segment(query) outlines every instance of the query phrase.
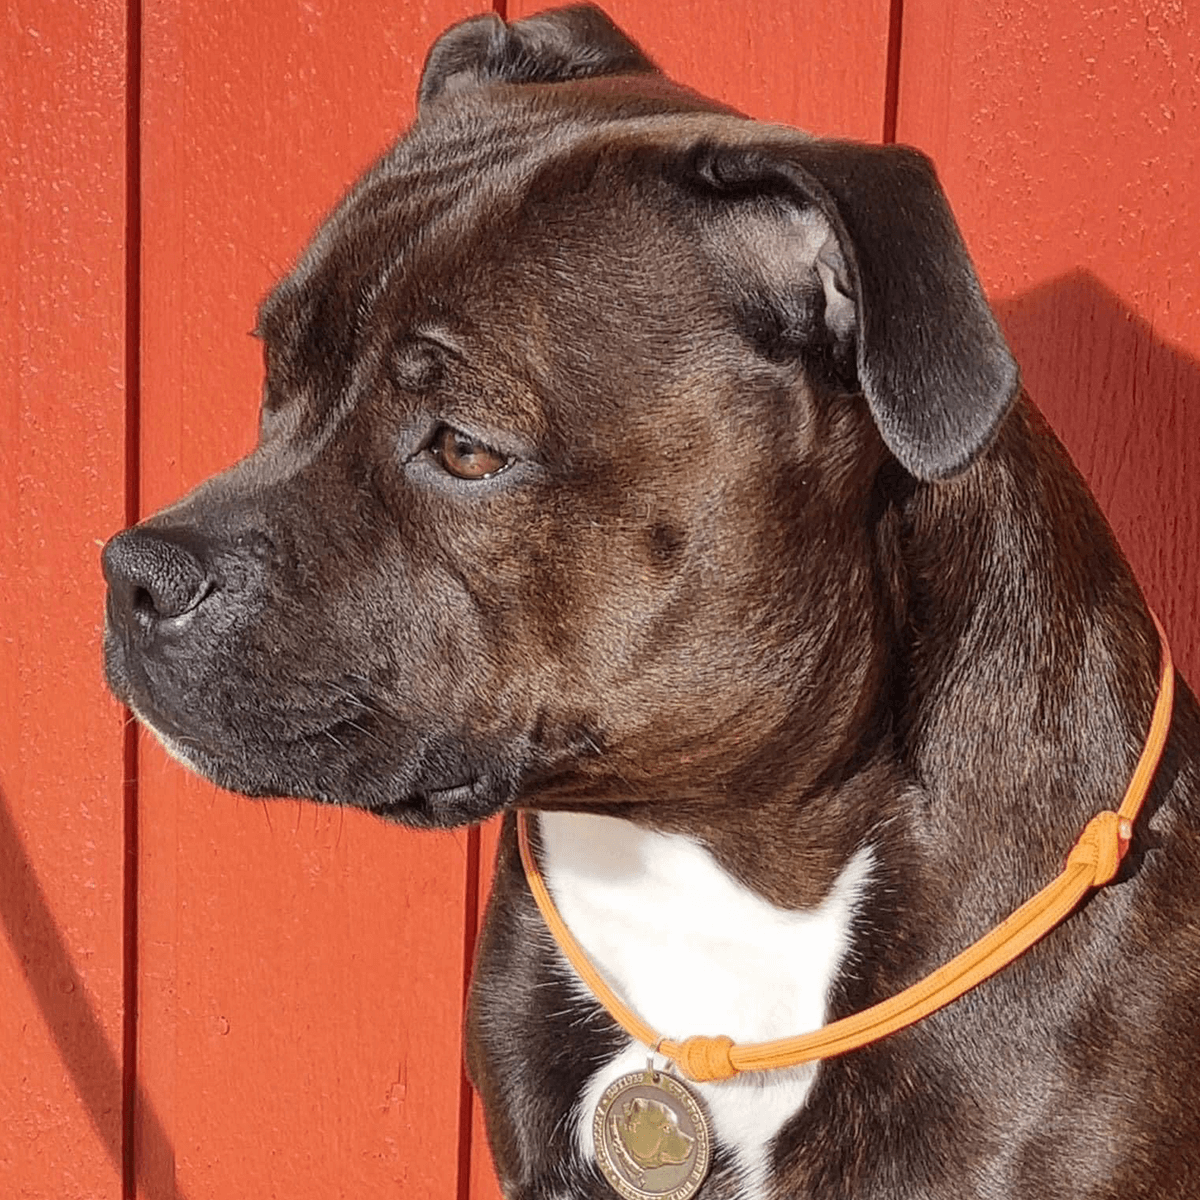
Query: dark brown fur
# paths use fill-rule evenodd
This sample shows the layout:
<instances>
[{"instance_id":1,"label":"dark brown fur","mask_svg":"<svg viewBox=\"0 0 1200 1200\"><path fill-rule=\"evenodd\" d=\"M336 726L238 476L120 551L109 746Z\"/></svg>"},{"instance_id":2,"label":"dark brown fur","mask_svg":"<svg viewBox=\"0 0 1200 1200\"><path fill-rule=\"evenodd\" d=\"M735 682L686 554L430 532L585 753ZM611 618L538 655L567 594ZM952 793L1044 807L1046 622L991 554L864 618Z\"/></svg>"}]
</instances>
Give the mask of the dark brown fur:
<instances>
[{"instance_id":1,"label":"dark brown fur","mask_svg":"<svg viewBox=\"0 0 1200 1200\"><path fill-rule=\"evenodd\" d=\"M701 840L730 872L782 907L817 904L856 846L873 844L877 866L830 1009L843 1016L911 984L995 924L1054 876L1088 817L1119 802L1146 732L1157 680L1158 642L1140 592L1084 484L1025 397L928 166L912 151L821 142L755 125L671 83L595 10L576 9L510 26L486 17L451 30L431 53L416 126L347 197L260 314L268 367L261 442L255 454L107 547L109 682L193 766L230 788L358 805L411 824L454 824L520 805L601 811ZM916 1027L823 1067L806 1103L776 1139L772 1197L1185 1197L1200 1194L1200 1034L1191 1012L1200 977L1200 723L1193 695L1181 684L1166 754L1120 878L1002 975ZM574 1157L570 1113L583 1082L622 1040L601 1009L577 1001L562 961L544 940L516 859L509 820L472 993L469 1058L509 1197L609 1197L595 1167ZM480 484L446 477L428 447L439 422L469 431L515 464ZM720 1146L703 1200L737 1196L729 1155Z\"/></svg>"}]
</instances>

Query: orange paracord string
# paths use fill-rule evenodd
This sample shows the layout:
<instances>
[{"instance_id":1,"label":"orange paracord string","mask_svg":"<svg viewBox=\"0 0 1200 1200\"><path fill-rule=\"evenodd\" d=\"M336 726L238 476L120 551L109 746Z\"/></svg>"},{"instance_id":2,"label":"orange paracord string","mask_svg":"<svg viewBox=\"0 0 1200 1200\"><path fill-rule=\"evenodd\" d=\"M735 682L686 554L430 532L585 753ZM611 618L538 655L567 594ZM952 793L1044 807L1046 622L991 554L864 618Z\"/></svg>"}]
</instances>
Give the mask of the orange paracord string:
<instances>
[{"instance_id":1,"label":"orange paracord string","mask_svg":"<svg viewBox=\"0 0 1200 1200\"><path fill-rule=\"evenodd\" d=\"M674 1061L684 1075L695 1081L726 1079L739 1072L787 1067L843 1054L871 1043L912 1024L954 1000L1013 961L1067 917L1089 891L1114 879L1165 745L1173 707L1174 673L1166 636L1155 617L1161 643L1161 675L1156 705L1143 751L1118 811L1102 811L1090 820L1070 853L1063 873L998 926L926 978L884 1002L808 1034L761 1043L737 1045L729 1037L692 1036L680 1043L660 1036L616 996L568 930L547 889L530 846L526 812L517 813L518 842L527 880L548 928L573 967L618 1024L634 1038Z\"/></svg>"}]
</instances>

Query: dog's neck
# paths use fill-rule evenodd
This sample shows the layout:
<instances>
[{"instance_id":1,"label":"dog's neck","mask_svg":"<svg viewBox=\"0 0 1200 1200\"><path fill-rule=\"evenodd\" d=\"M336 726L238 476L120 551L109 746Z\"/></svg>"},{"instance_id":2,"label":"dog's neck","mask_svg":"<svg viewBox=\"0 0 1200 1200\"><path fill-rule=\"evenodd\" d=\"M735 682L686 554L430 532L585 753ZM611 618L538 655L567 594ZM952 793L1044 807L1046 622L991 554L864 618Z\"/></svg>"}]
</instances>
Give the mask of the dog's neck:
<instances>
[{"instance_id":1,"label":"dog's neck","mask_svg":"<svg viewBox=\"0 0 1200 1200\"><path fill-rule=\"evenodd\" d=\"M1085 821L1101 808L1115 807L1128 782L1148 727L1158 676L1159 642L1140 592L1106 522L1041 415L1024 400L978 467L958 480L915 491L906 511L904 607L911 631L902 666L912 702L896 740L906 766L920 788L920 809L907 815L918 852L932 867L924 875L940 882L944 939L951 944L977 935L979 921L993 923L1054 874Z\"/></svg>"},{"instance_id":2,"label":"dog's neck","mask_svg":"<svg viewBox=\"0 0 1200 1200\"><path fill-rule=\"evenodd\" d=\"M1128 616L1143 611L1138 589L1105 521L1075 472L1061 469L1064 452L1037 412L1023 401L981 462L957 480L928 485L892 480L876 526L877 574L893 606L874 661L857 665L862 694L850 703L827 769L791 759L786 741L759 756L767 766L724 803L674 804L633 813L640 824L697 838L727 872L779 906L802 909L820 904L855 851L869 846L876 864L872 924L897 972L875 975L882 993L979 936L1055 875L1087 818L1120 798L1140 749L1154 700L1159 645L1151 621Z\"/></svg>"}]
</instances>

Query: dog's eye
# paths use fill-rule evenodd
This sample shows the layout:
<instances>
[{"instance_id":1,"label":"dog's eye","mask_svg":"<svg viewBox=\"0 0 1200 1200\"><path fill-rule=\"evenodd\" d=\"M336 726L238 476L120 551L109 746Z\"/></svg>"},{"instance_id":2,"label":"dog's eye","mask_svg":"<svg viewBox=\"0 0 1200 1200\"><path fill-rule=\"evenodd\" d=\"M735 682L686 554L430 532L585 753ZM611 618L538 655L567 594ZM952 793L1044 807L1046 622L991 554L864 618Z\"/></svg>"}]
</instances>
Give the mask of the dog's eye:
<instances>
[{"instance_id":1,"label":"dog's eye","mask_svg":"<svg viewBox=\"0 0 1200 1200\"><path fill-rule=\"evenodd\" d=\"M510 459L466 434L449 426L442 426L435 434L429 445L430 451L448 473L464 480L480 480L496 474L509 465Z\"/></svg>"}]
</instances>

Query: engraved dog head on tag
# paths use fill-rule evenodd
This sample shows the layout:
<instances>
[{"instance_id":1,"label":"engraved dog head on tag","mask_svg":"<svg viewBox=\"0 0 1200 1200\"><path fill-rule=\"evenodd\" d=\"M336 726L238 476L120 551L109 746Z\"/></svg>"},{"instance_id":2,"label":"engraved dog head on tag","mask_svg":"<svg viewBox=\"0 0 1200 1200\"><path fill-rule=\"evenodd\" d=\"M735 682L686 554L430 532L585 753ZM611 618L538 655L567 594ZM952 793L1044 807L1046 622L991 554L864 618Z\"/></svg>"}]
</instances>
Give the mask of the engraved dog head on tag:
<instances>
[{"instance_id":1,"label":"engraved dog head on tag","mask_svg":"<svg viewBox=\"0 0 1200 1200\"><path fill-rule=\"evenodd\" d=\"M638 1096L624 1104L620 1113L612 1113L609 1118L618 1142L640 1168L649 1169L688 1162L696 1140L679 1130L677 1114L668 1104L642 1096Z\"/></svg>"},{"instance_id":2,"label":"engraved dog head on tag","mask_svg":"<svg viewBox=\"0 0 1200 1200\"><path fill-rule=\"evenodd\" d=\"M596 1109L593 1125L597 1162L615 1192L626 1200L688 1200L697 1192L707 1175L711 1154L711 1139L703 1107L685 1084L666 1072L649 1069L622 1076L605 1091Z\"/></svg>"}]
</instances>

